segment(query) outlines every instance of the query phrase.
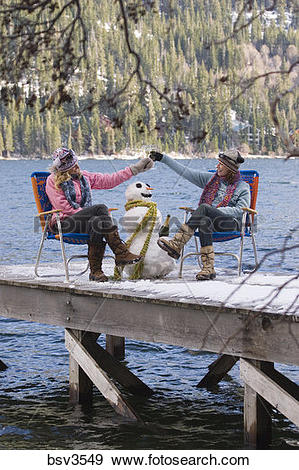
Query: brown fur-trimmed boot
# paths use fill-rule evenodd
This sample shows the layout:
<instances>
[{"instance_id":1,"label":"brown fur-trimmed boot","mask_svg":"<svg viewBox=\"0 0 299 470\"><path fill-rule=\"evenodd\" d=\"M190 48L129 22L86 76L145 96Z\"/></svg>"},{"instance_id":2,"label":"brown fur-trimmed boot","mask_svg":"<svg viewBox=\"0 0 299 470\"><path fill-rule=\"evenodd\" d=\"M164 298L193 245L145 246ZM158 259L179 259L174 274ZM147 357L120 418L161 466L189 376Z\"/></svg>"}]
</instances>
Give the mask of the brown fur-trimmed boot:
<instances>
[{"instance_id":1,"label":"brown fur-trimmed boot","mask_svg":"<svg viewBox=\"0 0 299 470\"><path fill-rule=\"evenodd\" d=\"M160 248L167 252L169 256L175 259L179 259L182 250L184 246L194 234L194 230L186 224L182 224L182 225L178 231L170 241L164 238L159 238L157 242Z\"/></svg>"},{"instance_id":2,"label":"brown fur-trimmed boot","mask_svg":"<svg viewBox=\"0 0 299 470\"><path fill-rule=\"evenodd\" d=\"M196 275L196 279L199 281L207 280L211 280L215 278L216 277L216 273L214 269L214 257L215 259L214 249L212 245L209 246L201 247L200 253L201 255L201 259L203 266L202 270Z\"/></svg>"},{"instance_id":3,"label":"brown fur-trimmed boot","mask_svg":"<svg viewBox=\"0 0 299 470\"><path fill-rule=\"evenodd\" d=\"M100 244L89 243L88 244L88 257L90 268L89 280L99 282L105 282L109 280L102 270L102 262L104 255L106 243L104 242Z\"/></svg>"},{"instance_id":4,"label":"brown fur-trimmed boot","mask_svg":"<svg viewBox=\"0 0 299 470\"><path fill-rule=\"evenodd\" d=\"M109 233L105 233L105 238L109 246L115 255L115 262L116 266L120 266L128 264L134 264L138 262L142 259L142 256L136 255L131 253L127 248L126 244L120 239L119 234L117 228Z\"/></svg>"}]
</instances>

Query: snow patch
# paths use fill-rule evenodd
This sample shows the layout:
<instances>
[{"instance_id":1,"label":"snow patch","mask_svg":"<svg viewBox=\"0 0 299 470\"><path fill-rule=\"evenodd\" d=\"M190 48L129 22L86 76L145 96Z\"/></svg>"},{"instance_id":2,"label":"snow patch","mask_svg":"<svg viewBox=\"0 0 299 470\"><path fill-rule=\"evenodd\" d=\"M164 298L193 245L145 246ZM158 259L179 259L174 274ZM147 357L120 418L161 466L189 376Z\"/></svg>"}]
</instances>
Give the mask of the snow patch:
<instances>
[{"instance_id":1,"label":"snow patch","mask_svg":"<svg viewBox=\"0 0 299 470\"><path fill-rule=\"evenodd\" d=\"M208 304L220 305L233 308L242 308L260 311L267 311L274 313L298 315L299 307L299 280L296 275L291 276L268 273L260 273L238 276L233 272L217 270L217 280L200 282L194 280L198 267L186 267L183 280L178 278L178 268L164 278L155 280L146 280L130 281L123 273L123 281L113 281L114 265L111 259L105 259L104 264L104 271L111 279L104 284L89 281L87 272L82 276L75 275L85 268L84 263L73 263L71 270L71 279L68 287L77 288L83 288L96 291L100 291L151 298L171 300L201 304ZM61 264L51 263L53 264L41 264L40 271L43 277L37 278L34 274L34 267L30 265L0 266L0 278L6 279L30 281L51 285L64 282L64 271Z\"/></svg>"}]
</instances>

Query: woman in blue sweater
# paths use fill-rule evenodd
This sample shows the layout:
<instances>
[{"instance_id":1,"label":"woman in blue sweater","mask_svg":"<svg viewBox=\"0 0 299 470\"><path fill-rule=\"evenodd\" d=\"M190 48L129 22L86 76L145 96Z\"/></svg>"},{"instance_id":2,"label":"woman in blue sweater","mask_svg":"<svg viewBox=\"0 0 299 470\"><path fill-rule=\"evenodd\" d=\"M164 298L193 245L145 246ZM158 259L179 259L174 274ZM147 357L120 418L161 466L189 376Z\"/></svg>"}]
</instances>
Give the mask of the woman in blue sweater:
<instances>
[{"instance_id":1,"label":"woman in blue sweater","mask_svg":"<svg viewBox=\"0 0 299 470\"><path fill-rule=\"evenodd\" d=\"M214 279L216 275L214 267L214 251L212 243L212 236L213 232L239 231L241 227L242 215L242 207L249 207L250 201L250 189L248 184L241 180L239 168L244 159L236 148L219 153L216 173L204 172L187 168L166 155L152 150L149 155L152 160L163 162L181 176L197 186L203 189L198 207L192 214L187 223L183 224L171 240L162 238L158 239L158 245L172 257L178 260L183 247L194 234L195 228L200 232L201 258L203 266L202 270L197 274L196 279L200 281Z\"/></svg>"}]
</instances>

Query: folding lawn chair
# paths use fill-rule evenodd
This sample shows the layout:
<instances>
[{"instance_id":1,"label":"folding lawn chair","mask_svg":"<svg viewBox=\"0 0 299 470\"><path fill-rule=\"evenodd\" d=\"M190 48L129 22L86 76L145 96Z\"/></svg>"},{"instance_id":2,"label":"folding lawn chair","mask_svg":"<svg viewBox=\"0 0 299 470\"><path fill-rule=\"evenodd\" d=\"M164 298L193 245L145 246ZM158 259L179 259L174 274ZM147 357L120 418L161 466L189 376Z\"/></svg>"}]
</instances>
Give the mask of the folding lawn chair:
<instances>
[{"instance_id":1,"label":"folding lawn chair","mask_svg":"<svg viewBox=\"0 0 299 470\"><path fill-rule=\"evenodd\" d=\"M39 277L38 270L40 260L45 240L53 240L60 241L61 251L65 273L65 280L69 282L69 262L74 259L87 258L87 255L74 255L68 258L66 256L64 242L73 245L80 245L87 244L89 240L89 235L80 233L66 233L62 234L60 216L59 217L60 210L52 210L52 206L46 193L46 183L47 177L51 174L48 172L33 172L31 175L31 179L33 191L38 213L37 217L39 217L42 229L42 235L35 265L35 275ZM53 213L56 215L58 234L52 233L49 228L49 223ZM89 265L88 263L85 270L77 275L83 275L88 269ZM108 255L104 256L114 258L113 256ZM109 209L109 211L117 209Z\"/></svg>"},{"instance_id":2,"label":"folding lawn chair","mask_svg":"<svg viewBox=\"0 0 299 470\"><path fill-rule=\"evenodd\" d=\"M238 261L238 274L240 277L242 270L242 263L244 243L244 238L249 237L252 242L252 246L255 259L255 266L258 266L258 260L257 251L254 233L254 218L257 214L256 207L259 179L259 173L255 170L241 170L240 172L242 180L243 180L249 184L250 188L251 199L249 208L246 207L242 208L243 211L241 231L221 232L213 232L213 242L226 242L235 239L240 238L240 242L239 255L231 252L215 252L215 255L220 255L233 256ZM199 233L197 230L194 234L195 238L196 252L190 252L184 255L184 250L182 251L179 272L179 277L182 277L183 265L185 259L191 256L197 256L200 264L200 257L199 259L200 252L198 243ZM181 207L179 208L185 211L184 218L184 223L186 223L188 214L192 213L193 209L189 207ZM215 170L210 170L211 172L215 172Z\"/></svg>"}]
</instances>

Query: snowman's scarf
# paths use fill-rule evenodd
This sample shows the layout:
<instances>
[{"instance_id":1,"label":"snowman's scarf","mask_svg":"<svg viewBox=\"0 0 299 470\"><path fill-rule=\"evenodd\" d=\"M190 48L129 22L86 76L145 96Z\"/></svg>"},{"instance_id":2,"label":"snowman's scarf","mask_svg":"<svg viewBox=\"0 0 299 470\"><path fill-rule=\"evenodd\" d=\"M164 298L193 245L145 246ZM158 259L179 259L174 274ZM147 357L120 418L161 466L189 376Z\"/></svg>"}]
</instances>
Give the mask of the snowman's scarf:
<instances>
[{"instance_id":1,"label":"snowman's scarf","mask_svg":"<svg viewBox=\"0 0 299 470\"><path fill-rule=\"evenodd\" d=\"M140 256L144 257L148 249L148 248L157 218L157 204L154 202L148 202L141 200L133 200L135 201L130 201L125 204L125 209L127 211L136 207L149 207L146 213L141 221L137 226L134 232L126 242L128 249L137 235L140 231L144 229L149 221L150 223L148 233L143 246L139 254ZM133 273L130 277L131 280L135 280L140 279L143 271L144 265L144 260L135 265ZM114 275L116 279L120 279L121 275L117 267L115 267Z\"/></svg>"}]
</instances>

